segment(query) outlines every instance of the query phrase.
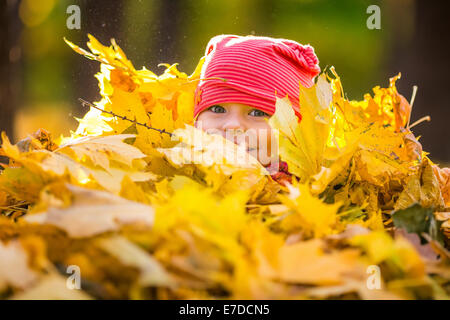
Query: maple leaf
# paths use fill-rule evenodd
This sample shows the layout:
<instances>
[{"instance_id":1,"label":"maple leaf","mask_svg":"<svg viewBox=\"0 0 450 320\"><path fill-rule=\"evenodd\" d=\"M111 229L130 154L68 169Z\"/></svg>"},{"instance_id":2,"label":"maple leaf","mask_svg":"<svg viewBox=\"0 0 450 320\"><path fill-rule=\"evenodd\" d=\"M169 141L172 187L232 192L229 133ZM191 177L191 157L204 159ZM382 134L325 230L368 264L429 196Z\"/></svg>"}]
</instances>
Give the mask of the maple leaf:
<instances>
[{"instance_id":1,"label":"maple leaf","mask_svg":"<svg viewBox=\"0 0 450 320\"><path fill-rule=\"evenodd\" d=\"M313 87L309 88L300 87L300 104L302 107L302 122L299 124L293 109L287 98L281 99L277 98L275 114L268 120L271 127L279 132L279 150L281 159L287 162L290 171L304 181L314 174L320 171L329 134L331 115L330 107L332 96L331 87L324 75L321 75L316 83Z\"/></svg>"},{"instance_id":2,"label":"maple leaf","mask_svg":"<svg viewBox=\"0 0 450 320\"><path fill-rule=\"evenodd\" d=\"M394 206L395 209L405 209L416 202L421 204L424 207L434 207L443 209L445 206L444 200L441 193L439 182L434 172L432 166L426 157L414 172L412 172L404 188Z\"/></svg>"},{"instance_id":3,"label":"maple leaf","mask_svg":"<svg viewBox=\"0 0 450 320\"><path fill-rule=\"evenodd\" d=\"M92 60L96 60L102 63L107 64L126 71L135 72L134 66L132 64L127 58L125 54L116 43L114 39L111 40L111 46L109 47L103 46L96 38L89 34L88 35L89 41L87 44L92 53L90 53L76 45L64 38L64 41L76 52Z\"/></svg>"},{"instance_id":4,"label":"maple leaf","mask_svg":"<svg viewBox=\"0 0 450 320\"><path fill-rule=\"evenodd\" d=\"M75 144L68 144L53 152L45 150L35 150L23 153L15 146L11 145L7 137L4 136L2 148L6 154L17 163L20 164L30 172L34 176L26 175L25 177L36 185L35 189L41 187L45 184L56 179L67 179L64 177L69 176L69 182L80 185L93 184L97 184L115 193L119 193L121 189L121 183L124 177L128 176L134 181L145 181L157 178L152 173L139 170L144 164L137 162L137 167L120 166L121 161L129 164L131 160L137 161L145 155L135 148L125 143L118 141L129 136L124 135L116 138L112 136L101 138L83 138ZM94 166L83 159L77 159L77 151L79 155L89 154L98 163L107 168L107 170L94 168ZM110 161L120 162L119 163L108 167ZM110 154L111 159L103 157L103 153ZM75 160L68 156L67 153L75 156ZM11 176L16 168L12 169L9 170ZM11 185L10 189L14 189L14 185ZM92 147L92 153L88 151ZM74 145L74 150L70 148Z\"/></svg>"},{"instance_id":5,"label":"maple leaf","mask_svg":"<svg viewBox=\"0 0 450 320\"><path fill-rule=\"evenodd\" d=\"M3 133L0 154L9 157L9 162L0 173L0 211L8 216L0 217L0 295L15 299L86 299L99 297L186 299L254 299L354 297L365 299L448 298L443 285L448 277L448 239L440 243L432 238L438 226L448 238L450 227L448 210L448 170L434 165L412 132L409 123L412 107L394 86L400 76L392 77L388 88L376 87L360 101L349 100L344 93L341 80L332 67L318 78L316 84L308 89L300 87L301 123L297 119L288 98L276 100L276 112L268 122L279 135L281 157L294 175L292 184L280 185L272 180L258 161L238 146L220 136L208 134L193 127L194 94L206 57L201 58L192 75L178 70L178 64L159 64L166 69L159 75L145 68L137 70L114 40L106 47L89 34L88 51L66 41L76 52L101 63L96 76L102 100L82 105L91 107L71 136L52 141L49 133L43 130L13 145ZM63 279L54 272L54 264L81 265L89 282L106 289L107 294L68 290ZM420 256L408 239L386 232L393 225L421 233L442 258L432 263ZM368 290L366 266L378 264L383 269L382 290ZM16 270L25 276L19 280ZM417 209L416 201L425 209Z\"/></svg>"},{"instance_id":6,"label":"maple leaf","mask_svg":"<svg viewBox=\"0 0 450 320\"><path fill-rule=\"evenodd\" d=\"M160 64L167 68L162 75L158 76L144 67L142 70L136 70L121 49L113 41L110 47L103 46L93 37L89 35L88 46L92 54L65 40L77 52L89 58L101 62L101 71L96 76L98 80L103 98L100 102L95 103L97 108L106 112L99 117L99 111L92 107L83 119L79 119L80 124L76 132L72 134L72 139L88 134L105 135L127 133L132 121L170 132L177 128L183 127L185 123L193 123L194 93L204 59L201 59L194 73L189 76L177 69L176 65ZM169 136L162 135L143 126L137 126L134 133L138 134L133 144L146 154L155 157L159 155L154 149L158 147L167 147L173 145ZM111 116L112 113L120 116L120 117Z\"/></svg>"},{"instance_id":7,"label":"maple leaf","mask_svg":"<svg viewBox=\"0 0 450 320\"><path fill-rule=\"evenodd\" d=\"M323 285L339 284L345 282L344 277L345 274L352 274L356 278L364 273L363 265L358 265L358 260L359 254L358 250L350 249L329 253L325 253L322 248L322 242L318 239L298 242L293 244L285 244L276 250L277 254L274 258L278 261L275 268L267 267L264 271L264 276L291 283L295 283Z\"/></svg>"},{"instance_id":8,"label":"maple leaf","mask_svg":"<svg viewBox=\"0 0 450 320\"><path fill-rule=\"evenodd\" d=\"M59 146L60 147L54 151L56 152L71 155L73 150L73 152L79 160L83 158L83 156L90 158L94 165L98 165L108 171L110 168L110 161L117 161L131 167L134 159L144 158L146 155L144 154L138 149L128 144L123 142L124 139L134 137L136 135L128 134L123 134L121 135L114 135L102 137L88 136L80 138Z\"/></svg>"},{"instance_id":9,"label":"maple leaf","mask_svg":"<svg viewBox=\"0 0 450 320\"><path fill-rule=\"evenodd\" d=\"M436 177L439 183L439 184L443 198L446 207L450 207L450 168L448 167L444 168L440 168L436 165L432 165L433 170Z\"/></svg>"},{"instance_id":10,"label":"maple leaf","mask_svg":"<svg viewBox=\"0 0 450 320\"><path fill-rule=\"evenodd\" d=\"M171 148L158 148L158 151L164 154L167 158L175 167L180 168L188 166L194 166L202 172L208 185L212 186L216 190L221 190L224 194L238 190L247 190L258 184L268 173L266 169L242 146L237 145L219 135L213 134L209 134L192 126L186 125L185 129L177 129L174 133L174 139L178 139L179 143Z\"/></svg>"},{"instance_id":11,"label":"maple leaf","mask_svg":"<svg viewBox=\"0 0 450 320\"><path fill-rule=\"evenodd\" d=\"M177 227L185 227L198 236L218 246L223 249L223 255L231 261L236 261L235 254L239 255L242 250L238 244L238 236L240 232L245 225L248 218L245 213L245 204L248 198L247 192L243 191L237 191L233 194L221 199L212 194L212 190L202 187L194 182L189 182L175 192L168 202L157 206L154 230L157 232L166 232Z\"/></svg>"},{"instance_id":12,"label":"maple leaf","mask_svg":"<svg viewBox=\"0 0 450 320\"><path fill-rule=\"evenodd\" d=\"M63 229L72 237L86 237L109 231L118 230L121 225L135 225L142 226L147 228L152 226L154 213L152 207L124 199L106 192L95 190L86 189L71 185L66 185L67 190L72 193L72 201L70 207L50 207L44 212L40 212L29 215L24 218L28 223L51 224Z\"/></svg>"},{"instance_id":13,"label":"maple leaf","mask_svg":"<svg viewBox=\"0 0 450 320\"><path fill-rule=\"evenodd\" d=\"M292 210L292 213L286 216L281 222L282 228L288 231L291 230L299 230L305 233L306 236L322 237L333 232L337 229L338 223L338 218L337 214L338 208L342 205L339 203L331 204L327 204L318 198L312 195L308 186L303 184L300 184L296 186L288 186L290 190L290 195L281 195L279 196L281 200L286 206Z\"/></svg>"}]
</instances>

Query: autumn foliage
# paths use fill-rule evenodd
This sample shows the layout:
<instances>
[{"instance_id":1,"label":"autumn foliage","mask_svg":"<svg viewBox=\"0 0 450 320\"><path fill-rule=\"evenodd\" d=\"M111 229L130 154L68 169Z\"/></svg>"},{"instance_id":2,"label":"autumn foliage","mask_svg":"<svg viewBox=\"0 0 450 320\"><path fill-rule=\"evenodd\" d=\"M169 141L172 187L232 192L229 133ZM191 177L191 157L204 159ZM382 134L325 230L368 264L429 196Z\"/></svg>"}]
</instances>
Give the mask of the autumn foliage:
<instances>
[{"instance_id":1,"label":"autumn foliage","mask_svg":"<svg viewBox=\"0 0 450 320\"><path fill-rule=\"evenodd\" d=\"M43 129L14 145L3 133L1 154L10 159L0 176L0 297L19 299L33 298L86 299L92 298L159 299L318 299L329 298L380 299L448 299L450 274L449 262L450 212L450 170L434 164L412 133L410 122L411 106L397 91L395 83L401 75L392 78L387 88L376 87L360 101L347 100L339 77L332 67L321 74L311 89L301 87L300 102L303 118L299 124L288 99L277 99L276 112L268 122L278 133L280 156L294 176L292 183L278 184L253 157L244 166L236 163L235 145L216 135L210 135L193 127L194 93L204 58L191 75L179 71L176 64L167 66L162 76L145 69L137 70L114 41L108 48L89 35L88 51L66 41L76 52L101 63L97 76L102 99L92 105L70 137L54 138ZM81 277L81 290L68 290L66 284L68 266L78 266ZM201 161L186 161L188 155Z\"/></svg>"}]
</instances>

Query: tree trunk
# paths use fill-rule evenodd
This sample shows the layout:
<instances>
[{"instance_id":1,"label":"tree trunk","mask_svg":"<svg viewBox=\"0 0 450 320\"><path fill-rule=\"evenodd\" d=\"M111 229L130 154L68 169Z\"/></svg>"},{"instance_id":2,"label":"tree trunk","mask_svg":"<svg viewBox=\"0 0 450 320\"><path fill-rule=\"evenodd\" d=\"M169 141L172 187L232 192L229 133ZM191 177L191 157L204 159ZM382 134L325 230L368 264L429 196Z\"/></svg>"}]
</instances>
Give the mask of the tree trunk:
<instances>
[{"instance_id":1,"label":"tree trunk","mask_svg":"<svg viewBox=\"0 0 450 320\"><path fill-rule=\"evenodd\" d=\"M0 83L0 130L5 132L10 138L14 138L13 133L14 114L17 106L17 100L20 84L19 72L21 59L21 50L19 44L19 40L21 25L17 20L19 1L0 1L0 8L1 15L0 24L0 72L1 76Z\"/></svg>"},{"instance_id":2,"label":"tree trunk","mask_svg":"<svg viewBox=\"0 0 450 320\"><path fill-rule=\"evenodd\" d=\"M422 136L420 139L425 151L429 152L432 160L449 165L450 159L450 131L449 127L450 113L450 103L448 85L448 77L450 69L450 60L448 54L450 46L447 37L450 26L450 20L447 16L450 9L450 2L431 3L417 0L412 2L414 12L413 31L411 38L406 41L398 34L394 35L392 43L393 47L392 59L389 70L392 75L402 71L402 78L397 82L399 91L409 100L413 85L418 85L418 90L412 113L411 122L430 114L431 123L425 122L412 129L416 136ZM395 21L393 25L394 32L402 27L406 23L402 18L402 12L405 7L395 6L391 15Z\"/></svg>"},{"instance_id":3,"label":"tree trunk","mask_svg":"<svg viewBox=\"0 0 450 320\"><path fill-rule=\"evenodd\" d=\"M15 113L18 103L19 89L21 85L20 71L21 63L21 48L19 44L19 39L21 28L21 22L17 19L18 13L19 1L10 1L2 0L0 3L0 10L1 14L0 23L0 111L0 131L5 131L11 141L15 139L13 126ZM6 158L0 156L0 162L6 163Z\"/></svg>"}]
</instances>

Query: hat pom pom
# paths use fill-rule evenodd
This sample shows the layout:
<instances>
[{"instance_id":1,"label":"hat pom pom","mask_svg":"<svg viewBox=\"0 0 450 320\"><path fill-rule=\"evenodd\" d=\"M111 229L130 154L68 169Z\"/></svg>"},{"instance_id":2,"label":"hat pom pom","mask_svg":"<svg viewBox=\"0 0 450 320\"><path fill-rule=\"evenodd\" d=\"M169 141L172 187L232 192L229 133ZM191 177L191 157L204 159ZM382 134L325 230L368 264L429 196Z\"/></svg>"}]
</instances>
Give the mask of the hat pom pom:
<instances>
[{"instance_id":1,"label":"hat pom pom","mask_svg":"<svg viewBox=\"0 0 450 320\"><path fill-rule=\"evenodd\" d=\"M308 45L301 45L295 41L284 40L274 46L274 48L277 52L281 53L297 63L301 67L310 72L313 77L320 73L319 61L316 55L312 46Z\"/></svg>"}]
</instances>

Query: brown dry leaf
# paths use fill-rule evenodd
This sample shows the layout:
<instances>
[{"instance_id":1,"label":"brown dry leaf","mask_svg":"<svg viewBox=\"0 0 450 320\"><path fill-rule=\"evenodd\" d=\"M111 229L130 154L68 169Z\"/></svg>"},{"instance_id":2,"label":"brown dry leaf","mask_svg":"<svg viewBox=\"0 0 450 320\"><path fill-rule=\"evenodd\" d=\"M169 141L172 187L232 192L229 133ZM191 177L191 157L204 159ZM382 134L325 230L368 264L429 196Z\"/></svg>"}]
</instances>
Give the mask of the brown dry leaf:
<instances>
[{"instance_id":1,"label":"brown dry leaf","mask_svg":"<svg viewBox=\"0 0 450 320\"><path fill-rule=\"evenodd\" d=\"M439 183L432 166L427 158L424 158L419 168L410 177L403 191L400 195L394 207L396 209L404 209L416 202L420 203L424 207L428 207L433 206L437 208L444 208L445 206Z\"/></svg>"},{"instance_id":2,"label":"brown dry leaf","mask_svg":"<svg viewBox=\"0 0 450 320\"><path fill-rule=\"evenodd\" d=\"M406 99L403 95L397 93L397 95L394 95L394 100L393 98L395 121L396 127L396 131L399 131L401 127L406 127L411 114L412 108L408 101ZM391 87L395 89L395 84L396 80L400 77L395 77L390 79Z\"/></svg>"},{"instance_id":3,"label":"brown dry leaf","mask_svg":"<svg viewBox=\"0 0 450 320\"><path fill-rule=\"evenodd\" d=\"M441 191L445 204L446 207L450 207L450 167L440 168L436 165L432 165L433 170L436 177L439 183Z\"/></svg>"}]
</instances>

